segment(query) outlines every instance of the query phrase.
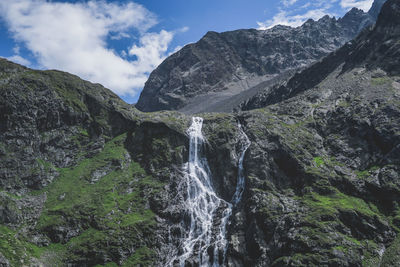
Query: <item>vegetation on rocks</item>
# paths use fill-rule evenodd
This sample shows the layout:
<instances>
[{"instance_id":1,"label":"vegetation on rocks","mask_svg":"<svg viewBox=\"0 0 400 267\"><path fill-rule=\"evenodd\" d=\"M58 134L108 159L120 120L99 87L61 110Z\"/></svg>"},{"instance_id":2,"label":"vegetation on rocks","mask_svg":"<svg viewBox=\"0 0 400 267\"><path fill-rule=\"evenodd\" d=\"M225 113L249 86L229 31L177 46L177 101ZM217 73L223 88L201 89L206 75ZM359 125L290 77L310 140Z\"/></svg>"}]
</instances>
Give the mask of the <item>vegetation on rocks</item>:
<instances>
[{"instance_id":1,"label":"vegetation on rocks","mask_svg":"<svg viewBox=\"0 0 400 267\"><path fill-rule=\"evenodd\" d=\"M212 113L200 114L204 119L203 132L205 139L203 150L216 194L230 202L237 185L239 159L242 154L244 132L252 142L243 157L245 188L242 200L234 207L226 231L228 243L226 257L228 266L394 266L399 262L400 238L400 105L397 30L400 6L397 1L389 0L376 26L362 33L358 38L314 65L296 74L286 83L270 88L249 106L257 109L228 114ZM182 223L188 220L185 208L185 167L188 160L189 144L187 130L192 117L176 112L141 113L100 85L94 85L68 74L55 71L34 71L0 59L0 266L162 266L179 248L181 239L186 233ZM383 41L392 49L382 49Z\"/></svg>"}]
</instances>

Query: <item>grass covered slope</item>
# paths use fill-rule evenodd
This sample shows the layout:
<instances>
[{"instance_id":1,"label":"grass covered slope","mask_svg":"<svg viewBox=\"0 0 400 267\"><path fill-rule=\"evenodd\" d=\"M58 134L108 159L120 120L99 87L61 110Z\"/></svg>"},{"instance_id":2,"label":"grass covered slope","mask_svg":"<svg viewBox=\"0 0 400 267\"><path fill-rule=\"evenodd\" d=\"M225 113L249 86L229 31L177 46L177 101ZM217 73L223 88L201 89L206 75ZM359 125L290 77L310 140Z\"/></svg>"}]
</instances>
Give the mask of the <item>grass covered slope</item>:
<instances>
[{"instance_id":1,"label":"grass covered slope","mask_svg":"<svg viewBox=\"0 0 400 267\"><path fill-rule=\"evenodd\" d=\"M13 266L43 264L47 266L92 266L97 265L120 266L153 265L159 256L156 251L160 246L157 236L158 223L154 211L160 200L156 197L162 193L165 182L160 182L160 175L152 172L134 151L144 143L149 143L159 155L161 164L167 164L163 158L174 157L180 150L170 145L163 135L171 133L171 138L179 134L183 127L178 116L166 114L142 116L131 106L125 103L110 91L99 85L89 83L69 74L56 71L38 71L28 69L2 59L0 63L1 76L0 85L0 167L0 265ZM139 132L144 128L141 124L151 128L147 129L146 142ZM156 137L152 135L161 125L164 131ZM163 142L170 147L171 152L158 146ZM177 146L182 148L184 141Z\"/></svg>"},{"instance_id":2,"label":"grass covered slope","mask_svg":"<svg viewBox=\"0 0 400 267\"><path fill-rule=\"evenodd\" d=\"M400 16L399 2L389 0L384 6L376 26L334 53L296 75L287 83L251 100L245 108L260 107L242 114L246 131L253 143L245 159L245 168L247 172L247 199L237 217L231 238L233 262L254 266L397 266L398 253L400 186L400 88L399 63L400 39L398 24ZM236 240L245 240L246 245L240 246Z\"/></svg>"},{"instance_id":3,"label":"grass covered slope","mask_svg":"<svg viewBox=\"0 0 400 267\"><path fill-rule=\"evenodd\" d=\"M138 163L133 162L124 146L126 135L121 135L105 144L103 151L91 158L85 159L72 168L59 169L60 175L45 191L48 197L44 209L38 221L37 229L49 237L52 243L65 243L66 254L64 255L69 262L92 265L104 263L109 260L119 263L141 259L149 263L152 259L151 250L145 245L152 244L152 234L156 225L154 214L148 207L148 194L156 194L163 185L147 175ZM61 228L69 226L68 232ZM125 251L122 255L117 251Z\"/></svg>"},{"instance_id":4,"label":"grass covered slope","mask_svg":"<svg viewBox=\"0 0 400 267\"><path fill-rule=\"evenodd\" d=\"M248 178L247 202L243 208L246 213L244 234L249 245L247 264L279 266L306 266L324 264L331 266L377 266L382 262L386 266L397 266L388 260L393 258L399 230L400 168L400 116L400 77L388 75L380 70L357 69L338 75L338 71L333 73L317 86L287 101L243 114L247 132L253 142L245 162Z\"/></svg>"},{"instance_id":5,"label":"grass covered slope","mask_svg":"<svg viewBox=\"0 0 400 267\"><path fill-rule=\"evenodd\" d=\"M24 235L24 227L1 227L1 234L4 239L1 245L3 256L7 258L12 266L16 266L22 258L27 262L39 262L50 265L55 262L91 266L108 262L113 262L130 266L136 263L150 265L154 256L154 251L148 248L154 246L154 231L156 226L155 215L149 208L148 200L162 188L163 184L146 174L139 164L133 161L124 146L127 134L123 134L106 143L102 151L90 158L85 158L75 166L68 168L56 168L50 164L49 168L55 168L59 175L50 185L39 191L31 191L32 195L43 196L46 200L37 222L31 231L38 234L34 237L36 242L30 242L29 237ZM20 196L18 200L23 201L26 197ZM12 203L12 196L8 199Z\"/></svg>"}]
</instances>

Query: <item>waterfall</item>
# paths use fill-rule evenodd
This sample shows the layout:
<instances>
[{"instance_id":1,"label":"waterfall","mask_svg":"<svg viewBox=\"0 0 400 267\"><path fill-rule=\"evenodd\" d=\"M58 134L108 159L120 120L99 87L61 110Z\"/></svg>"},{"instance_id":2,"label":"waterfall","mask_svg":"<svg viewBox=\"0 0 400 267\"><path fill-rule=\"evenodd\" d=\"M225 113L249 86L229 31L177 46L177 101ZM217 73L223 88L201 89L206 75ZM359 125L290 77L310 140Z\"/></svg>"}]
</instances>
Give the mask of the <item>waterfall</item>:
<instances>
[{"instance_id":1,"label":"waterfall","mask_svg":"<svg viewBox=\"0 0 400 267\"><path fill-rule=\"evenodd\" d=\"M187 224L188 232L182 243L180 255L170 261L170 265L177 261L181 267L185 267L185 262L190 259L195 261L197 266L207 266L218 267L225 262L225 257L227 249L226 228L234 206L240 201L244 190L245 180L243 168L243 161L245 153L250 144L249 140L243 131L239 122L240 143L242 144L239 161L238 180L235 192L231 203L219 198L214 190L207 160L204 156L204 138L202 134L202 129L203 119L199 117L192 117L192 123L187 132L190 138L189 153L189 162L184 166L185 172L185 179L187 194L185 203L187 216ZM216 216L221 213L220 217Z\"/></svg>"},{"instance_id":2,"label":"waterfall","mask_svg":"<svg viewBox=\"0 0 400 267\"><path fill-rule=\"evenodd\" d=\"M240 143L242 144L239 161L238 166L238 179L236 188L235 193L232 199L232 202L235 207L240 201L242 197L244 191L245 185L245 178L243 164L245 154L251 143L248 137L243 130L241 125L239 121L238 123L238 127L240 135Z\"/></svg>"},{"instance_id":3,"label":"waterfall","mask_svg":"<svg viewBox=\"0 0 400 267\"><path fill-rule=\"evenodd\" d=\"M232 209L241 201L245 187L245 178L243 164L245 154L251 143L248 137L243 130L239 121L238 126L240 137L239 143L241 144L241 148L239 160L238 165L238 176L235 193L232 198L231 202L225 210L223 214L223 218L221 222L220 231L220 240L219 244L223 249L223 264L226 260L226 256L228 245L227 247L226 232L226 226L232 213Z\"/></svg>"},{"instance_id":4,"label":"waterfall","mask_svg":"<svg viewBox=\"0 0 400 267\"><path fill-rule=\"evenodd\" d=\"M186 173L186 179L187 197L185 205L187 208L187 213L190 223L190 227L187 235L182 244L182 249L183 253L178 258L180 266L184 267L186 260L197 255L197 259L199 266L211 266L209 251L215 244L215 239L213 239L213 225L216 212L220 206L229 204L217 196L213 188L211 177L207 161L203 154L203 146L204 138L202 134L202 129L203 119L199 117L193 117L191 125L187 132L190 138L189 153L189 162L185 165Z\"/></svg>"}]
</instances>

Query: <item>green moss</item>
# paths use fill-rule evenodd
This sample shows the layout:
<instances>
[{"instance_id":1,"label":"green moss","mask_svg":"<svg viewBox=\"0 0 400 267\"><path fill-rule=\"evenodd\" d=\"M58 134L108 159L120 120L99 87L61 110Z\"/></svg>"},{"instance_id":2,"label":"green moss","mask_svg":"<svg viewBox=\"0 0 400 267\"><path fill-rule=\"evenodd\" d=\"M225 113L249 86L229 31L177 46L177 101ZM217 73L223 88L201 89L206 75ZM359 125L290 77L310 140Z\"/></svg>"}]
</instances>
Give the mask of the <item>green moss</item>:
<instances>
[{"instance_id":1,"label":"green moss","mask_svg":"<svg viewBox=\"0 0 400 267\"><path fill-rule=\"evenodd\" d=\"M379 77L375 78L372 78L371 81L371 85L375 86L379 86L386 85L390 84L392 81L389 77Z\"/></svg>"},{"instance_id":2,"label":"green moss","mask_svg":"<svg viewBox=\"0 0 400 267\"><path fill-rule=\"evenodd\" d=\"M317 167L319 167L324 164L325 164L324 159L321 157L314 157L314 159L313 159L315 164L316 164Z\"/></svg>"},{"instance_id":3,"label":"green moss","mask_svg":"<svg viewBox=\"0 0 400 267\"><path fill-rule=\"evenodd\" d=\"M319 167L309 166L307 166L305 170L306 173L311 175L320 177L325 178L329 177L330 175L331 174L324 171L324 170Z\"/></svg>"},{"instance_id":4,"label":"green moss","mask_svg":"<svg viewBox=\"0 0 400 267\"><path fill-rule=\"evenodd\" d=\"M155 138L152 140L151 147L152 151L154 151L155 156L156 157L151 159L151 161L155 161L157 162L155 166L159 166L164 164L161 163L166 162L171 162L172 156L171 151L172 149L167 139L161 138Z\"/></svg>"},{"instance_id":5,"label":"green moss","mask_svg":"<svg viewBox=\"0 0 400 267\"><path fill-rule=\"evenodd\" d=\"M224 146L228 149L231 149L232 142L226 142L226 140L232 140L236 134L238 130L237 121L233 116L225 114L205 114L204 121L204 125L203 129L205 137L211 145L216 147L220 146Z\"/></svg>"},{"instance_id":6,"label":"green moss","mask_svg":"<svg viewBox=\"0 0 400 267\"><path fill-rule=\"evenodd\" d=\"M0 188L0 197L2 193L3 194L4 194L8 197L12 199L22 199L22 196L20 195L13 194L4 190L5 189Z\"/></svg>"},{"instance_id":7,"label":"green moss","mask_svg":"<svg viewBox=\"0 0 400 267\"><path fill-rule=\"evenodd\" d=\"M396 232L400 232L400 208L397 207L394 212L393 216L391 218L391 223L393 227L398 231Z\"/></svg>"},{"instance_id":8,"label":"green moss","mask_svg":"<svg viewBox=\"0 0 400 267\"><path fill-rule=\"evenodd\" d=\"M350 242L357 245L357 246L361 246L361 242L358 240L350 236L344 236L345 239Z\"/></svg>"},{"instance_id":9,"label":"green moss","mask_svg":"<svg viewBox=\"0 0 400 267\"><path fill-rule=\"evenodd\" d=\"M379 216L379 212L375 205L366 203L365 201L359 198L354 197L346 195L336 190L335 189L336 193L324 196L313 192L306 195L303 199L304 203L308 206L315 210L318 210L324 213L329 213L333 214L340 210L353 210L362 214L369 216Z\"/></svg>"},{"instance_id":10,"label":"green moss","mask_svg":"<svg viewBox=\"0 0 400 267\"><path fill-rule=\"evenodd\" d=\"M349 247L340 246L336 246L331 249L333 250L337 250L341 251L345 253L349 250Z\"/></svg>"},{"instance_id":11,"label":"green moss","mask_svg":"<svg viewBox=\"0 0 400 267\"><path fill-rule=\"evenodd\" d=\"M306 173L324 178L333 177L337 176L337 175L334 170L335 167L338 166L344 167L346 165L342 163L338 161L337 161L335 157L319 156L315 157L314 157L311 164L305 168Z\"/></svg>"},{"instance_id":12,"label":"green moss","mask_svg":"<svg viewBox=\"0 0 400 267\"><path fill-rule=\"evenodd\" d=\"M27 242L24 237L19 235L17 231L9 228L3 225L0 225L0 251L4 257L8 259L12 267L13 266L21 266L26 265L30 263L32 257L37 255L38 248L34 245Z\"/></svg>"},{"instance_id":13,"label":"green moss","mask_svg":"<svg viewBox=\"0 0 400 267\"><path fill-rule=\"evenodd\" d=\"M82 128L80 130L80 135L87 137L89 137L89 134L87 130Z\"/></svg>"},{"instance_id":14,"label":"green moss","mask_svg":"<svg viewBox=\"0 0 400 267\"><path fill-rule=\"evenodd\" d=\"M319 156L313 158L313 161L316 167L321 167L323 166L331 169L335 167L336 166L345 166L344 164L338 161L337 161L335 157Z\"/></svg>"},{"instance_id":15,"label":"green moss","mask_svg":"<svg viewBox=\"0 0 400 267\"><path fill-rule=\"evenodd\" d=\"M83 93L79 91L75 88L80 88L82 85L82 81L77 77L68 75L68 83L66 80L65 73L56 71L47 71L43 73L49 78L49 82L57 92L62 99L71 106L81 111L86 111L88 110L86 106L83 101Z\"/></svg>"},{"instance_id":16,"label":"green moss","mask_svg":"<svg viewBox=\"0 0 400 267\"><path fill-rule=\"evenodd\" d=\"M386 250L382 258L382 261L380 266L386 267L387 266L398 266L398 265L400 261L400 235L397 235L396 239L394 241Z\"/></svg>"},{"instance_id":17,"label":"green moss","mask_svg":"<svg viewBox=\"0 0 400 267\"><path fill-rule=\"evenodd\" d=\"M153 265L154 252L148 248L146 247L141 247L135 251L133 255L132 255L125 261L124 262L122 266L124 267L137 266L153 266L154 264Z\"/></svg>"},{"instance_id":18,"label":"green moss","mask_svg":"<svg viewBox=\"0 0 400 267\"><path fill-rule=\"evenodd\" d=\"M379 250L378 246L374 241L370 240L366 240L362 242L363 247L365 248L365 252L363 256L364 256L362 262L362 266L367 267L373 267L380 266L381 258L381 254L380 256L378 252Z\"/></svg>"},{"instance_id":19,"label":"green moss","mask_svg":"<svg viewBox=\"0 0 400 267\"><path fill-rule=\"evenodd\" d=\"M31 248L32 252L32 257L36 258L40 262L45 266L64 266L63 260L66 256L66 247L60 244L50 244L49 246L43 247L38 247L34 245L29 243L27 246Z\"/></svg>"},{"instance_id":20,"label":"green moss","mask_svg":"<svg viewBox=\"0 0 400 267\"><path fill-rule=\"evenodd\" d=\"M167 111L142 113L140 111L136 111L142 114L141 115L140 120L140 121L161 122L165 123L169 127L179 132L184 133L186 130L188 126L190 117L188 117L181 113L174 111Z\"/></svg>"},{"instance_id":21,"label":"green moss","mask_svg":"<svg viewBox=\"0 0 400 267\"><path fill-rule=\"evenodd\" d=\"M82 111L87 111L87 108L84 102L83 92L78 89L83 87L83 81L79 77L62 72L58 71L47 71L29 70L20 74L21 76L20 82L24 84L28 90L43 90L43 88L52 88L65 103L77 110Z\"/></svg>"},{"instance_id":22,"label":"green moss","mask_svg":"<svg viewBox=\"0 0 400 267\"><path fill-rule=\"evenodd\" d=\"M156 195L161 189L163 184L148 176L138 163L132 162L125 162L125 154L129 152L124 148L125 134L108 142L100 153L91 158L84 159L76 167L59 169L60 176L44 190L48 194L44 212L40 216L37 228L44 233L58 226L68 225L73 221L78 221L81 234L73 238L66 244L68 258L79 261L79 257L74 258L75 253L81 256L102 249L111 250L115 248L106 244L119 244L119 240L126 235L131 236L129 244L122 244L118 246L143 246L141 240L133 237L137 236L148 235L149 241L156 225L154 213L147 208L145 192L150 195ZM95 170L105 170L105 175L93 182L92 177ZM94 229L93 225L98 225Z\"/></svg>"},{"instance_id":23,"label":"green moss","mask_svg":"<svg viewBox=\"0 0 400 267\"><path fill-rule=\"evenodd\" d=\"M39 158L36 159L36 160L39 165L42 166L45 171L46 172L51 171L49 170L55 169L54 165L51 163Z\"/></svg>"},{"instance_id":24,"label":"green moss","mask_svg":"<svg viewBox=\"0 0 400 267\"><path fill-rule=\"evenodd\" d=\"M361 178L365 178L371 175L371 173L375 172L377 170L381 168L377 166L373 166L365 170L361 171L356 171L356 173L357 177L363 179Z\"/></svg>"},{"instance_id":25,"label":"green moss","mask_svg":"<svg viewBox=\"0 0 400 267\"><path fill-rule=\"evenodd\" d=\"M375 217L382 217L375 205L368 203L361 199L344 194L333 187L329 188L332 193L326 195L322 195L314 192L310 192L303 196L298 198L308 209L304 216L303 220L306 222L300 233L306 244L312 244L317 247L325 247L326 250L321 251L317 254L323 254L327 253L336 255L339 251L349 256L362 254L362 258L365 263L371 263L376 262L377 256L380 256L376 253L378 246L371 240L358 240L352 236L333 231L332 236L328 229L336 229L336 227L343 227L343 223L340 219L339 212L344 210L349 211L354 211L364 216ZM368 267L373 265L364 265Z\"/></svg>"},{"instance_id":26,"label":"green moss","mask_svg":"<svg viewBox=\"0 0 400 267\"><path fill-rule=\"evenodd\" d=\"M366 216L374 216L381 217L380 212L374 204L366 202L362 199L347 195L340 192L335 188L326 183L323 192L331 192L325 195L322 195L312 191L301 197L297 197L297 199L310 209L305 216L305 220L319 227L324 227L323 225L326 220L331 221L337 221L339 224L338 217L339 210L355 211ZM346 236L349 242L359 245L361 244L356 240Z\"/></svg>"},{"instance_id":27,"label":"green moss","mask_svg":"<svg viewBox=\"0 0 400 267\"><path fill-rule=\"evenodd\" d=\"M137 249L136 249L134 253L127 259L122 263L122 267L143 266L154 266L154 252L148 248L146 247L141 247ZM104 265L97 265L94 267L116 267L121 265L119 265L113 262L111 262Z\"/></svg>"}]
</instances>

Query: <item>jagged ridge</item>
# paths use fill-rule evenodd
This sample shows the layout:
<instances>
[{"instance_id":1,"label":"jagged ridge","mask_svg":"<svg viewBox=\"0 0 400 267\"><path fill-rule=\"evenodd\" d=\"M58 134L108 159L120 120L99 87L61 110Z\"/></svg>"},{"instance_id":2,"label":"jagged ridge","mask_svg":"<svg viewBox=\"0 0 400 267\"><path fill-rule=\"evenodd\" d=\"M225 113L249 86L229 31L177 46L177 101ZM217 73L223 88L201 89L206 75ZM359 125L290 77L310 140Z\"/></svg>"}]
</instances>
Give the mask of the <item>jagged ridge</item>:
<instances>
[{"instance_id":1,"label":"jagged ridge","mask_svg":"<svg viewBox=\"0 0 400 267\"><path fill-rule=\"evenodd\" d=\"M398 26L399 24L399 16L397 6L386 7L381 13L378 21L373 29L366 31L353 41L328 56L305 70L294 75L285 85L272 87L268 88L257 95L245 101L242 105L242 109L246 110L264 107L268 105L280 102L317 85L321 82L340 65L344 65L342 72L358 67L365 67L372 69L379 67L383 69L393 76L399 74L399 66L398 61L400 50L399 38L400 34Z\"/></svg>"},{"instance_id":2,"label":"jagged ridge","mask_svg":"<svg viewBox=\"0 0 400 267\"><path fill-rule=\"evenodd\" d=\"M218 106L217 102L224 100L240 93L260 83L288 70L306 66L320 58L335 50L354 37L365 27L375 22L370 15L360 10L353 9L340 19L330 18L326 16L317 21L309 20L300 27L294 28L283 26L277 26L269 30L261 31L253 29L220 33L209 32L197 43L188 45L173 55L169 57L155 70L151 74L142 92L136 107L143 111L174 110L181 109L188 105L184 111L189 113L205 111L213 105ZM193 99L191 98L209 94L209 96Z\"/></svg>"}]
</instances>

